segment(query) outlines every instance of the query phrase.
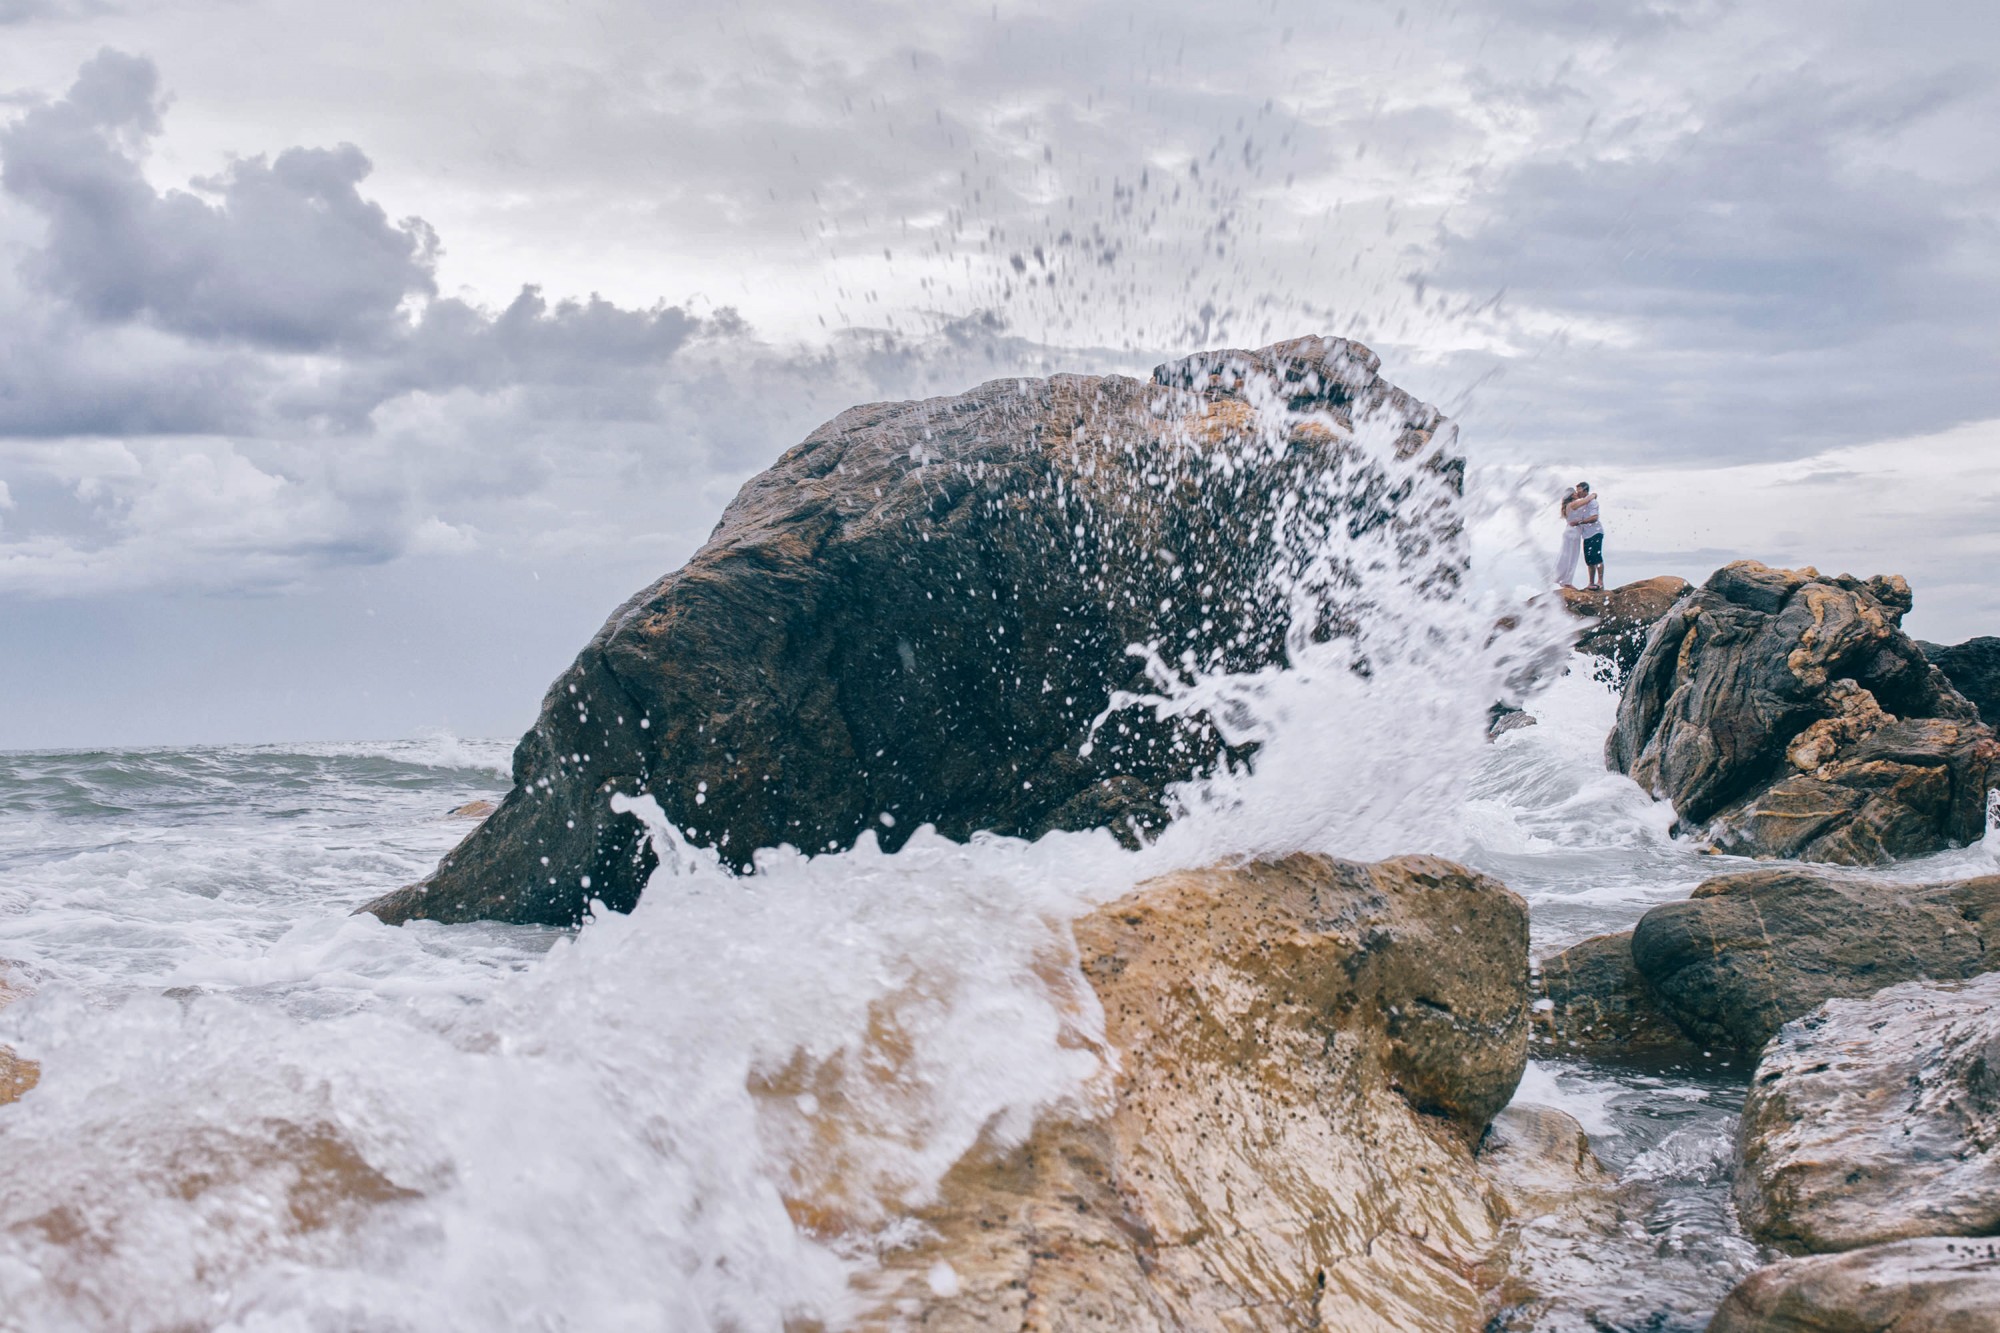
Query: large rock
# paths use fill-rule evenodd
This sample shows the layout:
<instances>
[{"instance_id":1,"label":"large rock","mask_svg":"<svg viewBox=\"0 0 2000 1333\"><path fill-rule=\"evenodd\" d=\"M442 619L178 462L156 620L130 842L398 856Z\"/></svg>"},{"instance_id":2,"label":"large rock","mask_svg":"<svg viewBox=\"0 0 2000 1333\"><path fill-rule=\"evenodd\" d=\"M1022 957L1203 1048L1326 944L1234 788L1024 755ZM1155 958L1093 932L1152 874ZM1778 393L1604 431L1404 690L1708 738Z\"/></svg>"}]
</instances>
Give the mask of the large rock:
<instances>
[{"instance_id":1,"label":"large rock","mask_svg":"<svg viewBox=\"0 0 2000 1333\"><path fill-rule=\"evenodd\" d=\"M1490 1316L1517 1207L1577 1183L1591 1169L1574 1135L1515 1126L1497 1156L1514 1166L1512 1192L1494 1186L1473 1148L1524 1070L1527 1033L1526 906L1499 884L1432 857L1404 857L1371 866L1298 855L1278 863L1168 875L1085 917L1075 931L1083 968L1102 1004L1107 1041L1118 1053L1108 1102L1097 1115L1052 1116L1014 1149L972 1154L951 1171L939 1200L920 1214L922 1240L890 1255L865 1285L862 1323L954 1330L1481 1329ZM1543 1172L1536 1138L1549 1138L1565 1161Z\"/></svg>"},{"instance_id":2,"label":"large rock","mask_svg":"<svg viewBox=\"0 0 2000 1333\"><path fill-rule=\"evenodd\" d=\"M1539 996L1536 1008L1536 1025L1540 1039L1561 1050L1592 1049L1683 1055L1690 1039L1667 1012L1633 959L1631 931L1588 938L1541 961L1537 973Z\"/></svg>"},{"instance_id":3,"label":"large rock","mask_svg":"<svg viewBox=\"0 0 2000 1333\"><path fill-rule=\"evenodd\" d=\"M2000 968L2000 875L1952 883L1894 884L1796 867L1733 873L1706 881L1686 900L1656 905L1643 916L1630 936L1630 953L1647 997L1687 1034L1703 1044L1756 1053L1787 1022L1801 1017L1827 999L1864 997L1894 983L1922 979L1961 979Z\"/></svg>"},{"instance_id":4,"label":"large rock","mask_svg":"<svg viewBox=\"0 0 2000 1333\"><path fill-rule=\"evenodd\" d=\"M1899 627L1912 595L1900 576L1851 579L1739 561L1719 571L1651 636L1626 685L1607 753L1608 764L1674 805L1684 825L1702 830L1719 851L1859 865L1922 854L1979 838L2000 752L1993 732Z\"/></svg>"},{"instance_id":5,"label":"large rock","mask_svg":"<svg viewBox=\"0 0 2000 1333\"><path fill-rule=\"evenodd\" d=\"M1939 1333L2000 1333L2000 1241L1930 1238L1873 1246L1843 1254L1787 1259L1758 1270L1736 1287L1717 1311L1707 1333Z\"/></svg>"},{"instance_id":6,"label":"large rock","mask_svg":"<svg viewBox=\"0 0 2000 1333\"><path fill-rule=\"evenodd\" d=\"M1984 721L1990 726L2000 727L2000 637L1985 636L1971 639L1957 645L1942 645L1920 642L1919 646L1928 660L1945 674L1955 689L1975 705Z\"/></svg>"},{"instance_id":7,"label":"large rock","mask_svg":"<svg viewBox=\"0 0 2000 1333\"><path fill-rule=\"evenodd\" d=\"M671 822L739 868L764 847L844 848L869 831L892 848L924 823L953 838L1110 826L1129 839L1168 818L1165 787L1220 763L1226 746L1202 718L1163 718L1129 698L1157 689L1132 645L1154 645L1163 662L1247 670L1283 660L1287 637L1341 634L1360 573L1340 562L1309 573L1340 536L1392 567L1369 575L1376 597L1400 569L1404 596L1449 592L1464 567L1455 499L1463 470L1438 412L1381 380L1373 352L1342 339L1302 338L1257 352L1212 352L1160 367L1151 380L1068 375L996 381L957 397L855 408L827 423L744 488L691 561L622 605L555 684L513 758L514 789L426 881L368 906L380 917L572 922L596 899L621 910L637 899L653 861L639 823L608 808L613 793L651 792ZM1291 624L1283 588L1309 576L1308 622Z\"/></svg>"},{"instance_id":8,"label":"large rock","mask_svg":"<svg viewBox=\"0 0 2000 1333\"><path fill-rule=\"evenodd\" d=\"M1964 982L1900 984L1865 1000L1833 1000L1787 1028L1766 1050L1753 1077L1742 1117L1735 1194L1744 1226L1754 1237L1796 1252L1833 1252L1924 1236L1990 1236L2000 1231L2000 973Z\"/></svg>"},{"instance_id":9,"label":"large rock","mask_svg":"<svg viewBox=\"0 0 2000 1333\"><path fill-rule=\"evenodd\" d=\"M1603 658L1614 664L1614 678L1619 680L1635 666L1653 629L1693 588L1687 581L1674 576L1660 576L1601 591L1563 587L1558 593L1569 613L1592 622L1575 643L1578 652Z\"/></svg>"}]
</instances>

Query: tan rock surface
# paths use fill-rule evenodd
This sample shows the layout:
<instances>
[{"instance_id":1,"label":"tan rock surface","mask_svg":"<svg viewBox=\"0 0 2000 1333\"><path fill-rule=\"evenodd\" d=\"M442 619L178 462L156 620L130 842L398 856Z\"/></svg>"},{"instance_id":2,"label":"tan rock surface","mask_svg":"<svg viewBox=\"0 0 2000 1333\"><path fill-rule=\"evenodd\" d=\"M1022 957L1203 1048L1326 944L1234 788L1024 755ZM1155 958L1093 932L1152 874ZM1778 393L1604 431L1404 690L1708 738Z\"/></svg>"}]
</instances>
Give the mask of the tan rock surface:
<instances>
[{"instance_id":1,"label":"tan rock surface","mask_svg":"<svg viewBox=\"0 0 2000 1333\"><path fill-rule=\"evenodd\" d=\"M1864 1248L1844 1254L1785 1260L1759 1270L1743 1281L1719 1307L1708 1333L2000 1333L2000 1241L1927 1238Z\"/></svg>"},{"instance_id":2,"label":"tan rock surface","mask_svg":"<svg viewBox=\"0 0 2000 1333\"><path fill-rule=\"evenodd\" d=\"M1508 1200L1474 1161L1473 1145L1518 1082L1527 1055L1526 906L1500 884L1431 857L1407 857L1370 865L1299 855L1278 863L1166 875L1077 923L1082 967L1098 994L1118 1060L1107 1108L1046 1121L1018 1148L961 1160L922 1219L929 1239L892 1255L867 1284L865 1326L937 1329L1480 1329L1501 1279L1512 1216Z\"/></svg>"},{"instance_id":3,"label":"tan rock surface","mask_svg":"<svg viewBox=\"0 0 2000 1333\"><path fill-rule=\"evenodd\" d=\"M1988 1236L2000 1230L2000 972L1961 983L1899 984L1864 1000L1831 1000L1779 1034L1759 1061L1743 1110L1735 1188L1739 1212L1750 1235L1795 1252L1833 1252L1924 1236Z\"/></svg>"},{"instance_id":4,"label":"tan rock surface","mask_svg":"<svg viewBox=\"0 0 2000 1333\"><path fill-rule=\"evenodd\" d=\"M33 1089L39 1079L39 1067L32 1061L22 1059L5 1046L0 1046L0 1107L16 1101ZM20 991L10 985L4 975L0 975L0 1009L19 998Z\"/></svg>"},{"instance_id":5,"label":"tan rock surface","mask_svg":"<svg viewBox=\"0 0 2000 1333\"><path fill-rule=\"evenodd\" d=\"M1568 588L1558 590L1565 607L1574 615L1594 621L1576 643L1577 651L1611 660L1621 675L1636 663L1654 626L1693 588L1686 580L1670 575L1636 581L1602 591Z\"/></svg>"}]
</instances>

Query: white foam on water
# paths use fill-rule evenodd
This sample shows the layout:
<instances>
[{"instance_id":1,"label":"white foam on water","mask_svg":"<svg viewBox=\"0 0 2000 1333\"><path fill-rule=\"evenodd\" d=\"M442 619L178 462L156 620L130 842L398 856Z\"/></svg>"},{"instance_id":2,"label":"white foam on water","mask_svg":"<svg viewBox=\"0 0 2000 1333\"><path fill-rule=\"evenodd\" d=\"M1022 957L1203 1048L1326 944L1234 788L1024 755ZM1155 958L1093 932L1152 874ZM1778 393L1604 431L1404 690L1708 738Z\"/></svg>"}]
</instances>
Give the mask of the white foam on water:
<instances>
[{"instance_id":1,"label":"white foam on water","mask_svg":"<svg viewBox=\"0 0 2000 1333\"><path fill-rule=\"evenodd\" d=\"M367 742L335 742L301 743L286 746L258 747L278 753L375 758L398 764L489 773L505 778L511 775L511 744L484 739L465 739L439 729L414 739Z\"/></svg>"},{"instance_id":2,"label":"white foam on water","mask_svg":"<svg viewBox=\"0 0 2000 1333\"><path fill-rule=\"evenodd\" d=\"M1620 1090L1617 1085L1606 1081L1593 1081L1566 1074L1544 1062L1530 1059L1513 1099L1514 1104L1548 1106L1568 1114L1594 1139L1613 1137L1625 1132L1612 1113L1612 1105Z\"/></svg>"},{"instance_id":3,"label":"white foam on water","mask_svg":"<svg viewBox=\"0 0 2000 1333\"><path fill-rule=\"evenodd\" d=\"M577 1329L775 1327L791 1315L840 1316L847 1272L974 1141L1011 1142L1048 1106L1101 1094L1101 1014L1075 968L1067 921L1125 883L1125 854L1101 834L963 846L924 834L891 858L867 844L841 857L773 856L747 880L694 861L658 879L632 915L599 918L537 959L496 968L425 940L452 932L391 930L366 917L302 923L257 958L190 962L174 994L133 993L105 1008L80 990L53 984L9 1019L10 1037L45 1064L41 1087L0 1121L10 1175L0 1199L0 1302L26 1325L485 1328L558 1320Z\"/></svg>"},{"instance_id":4,"label":"white foam on water","mask_svg":"<svg viewBox=\"0 0 2000 1333\"><path fill-rule=\"evenodd\" d=\"M892 857L867 840L841 855L762 854L755 875L733 878L679 838L642 799L662 865L634 913L601 915L573 933L495 926L383 925L350 909L425 872L465 829L439 817L468 797L498 795L507 746L442 737L367 745L258 747L110 756L0 756L0 895L0 958L37 993L0 1013L0 1037L43 1063L42 1085L0 1118L0 1308L24 1328L759 1329L846 1316L850 1275L910 1235L902 1217L975 1142L1011 1143L1052 1107L1101 1105L1108 1064L1095 997L1076 966L1073 919L1167 868L1311 849L1366 859L1410 851L1453 855L1499 875L1534 903L1538 949L1621 924L1726 865L1666 836L1672 814L1602 765L1613 699L1563 651L1572 626L1549 598L1524 610L1518 588L1475 580L1445 598L1388 527L1307 556L1287 589L1295 614L1328 586L1346 586L1350 632L1321 642L1295 634L1287 668L1228 676L1155 656L1155 695L1126 707L1206 711L1236 740L1260 744L1255 768L1182 788L1183 816L1150 848L1126 852L1104 833L950 843L923 829ZM1536 1064L1522 1092L1567 1107L1609 1143L1630 1138L1632 1084ZM1458 511L1507 569L1543 503L1514 476L1477 473ZM1445 486L1364 428L1359 444L1425 503ZM1498 697L1524 701L1540 724L1485 740L1486 707ZM1950 864L1996 856L1992 837Z\"/></svg>"}]
</instances>

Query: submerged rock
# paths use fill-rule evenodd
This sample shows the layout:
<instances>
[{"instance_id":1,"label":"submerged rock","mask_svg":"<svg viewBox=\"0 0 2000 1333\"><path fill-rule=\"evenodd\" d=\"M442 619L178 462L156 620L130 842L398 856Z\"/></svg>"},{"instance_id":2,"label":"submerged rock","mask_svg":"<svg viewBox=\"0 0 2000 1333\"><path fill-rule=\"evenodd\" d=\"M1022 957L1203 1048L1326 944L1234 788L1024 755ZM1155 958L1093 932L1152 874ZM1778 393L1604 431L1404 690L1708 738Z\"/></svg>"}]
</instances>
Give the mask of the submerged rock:
<instances>
[{"instance_id":1,"label":"submerged rock","mask_svg":"<svg viewBox=\"0 0 2000 1333\"><path fill-rule=\"evenodd\" d=\"M1735 1194L1744 1226L1754 1237L1796 1252L1833 1252L1925 1236L1988 1236L2000 1231L2000 973L1964 982L1899 985L1865 1000L1833 1000L1786 1028L1765 1052L1754 1074L1742 1117Z\"/></svg>"},{"instance_id":2,"label":"submerged rock","mask_svg":"<svg viewBox=\"0 0 2000 1333\"><path fill-rule=\"evenodd\" d=\"M1690 1039L1663 1007L1633 958L1631 931L1589 938L1542 961L1538 971L1541 997L1535 1022L1543 1040L1562 1049L1612 1048L1622 1052L1648 1051L1682 1053Z\"/></svg>"},{"instance_id":3,"label":"submerged rock","mask_svg":"<svg viewBox=\"0 0 2000 1333\"><path fill-rule=\"evenodd\" d=\"M1755 1053L1787 1023L1829 999L1864 997L1895 983L1920 979L1960 979L2000 968L2000 930L1988 945L1990 928L2000 928L2000 875L1950 883L1894 884L1796 867L1733 873L1706 881L1687 899L1650 908L1631 933L1630 954L1648 995L1678 1027L1699 1042Z\"/></svg>"},{"instance_id":4,"label":"submerged rock","mask_svg":"<svg viewBox=\"0 0 2000 1333\"><path fill-rule=\"evenodd\" d=\"M1576 1288L1580 1258L1587 1269L1616 1244L1630 1221L1618 1179L1599 1162L1581 1125L1569 1114L1548 1106L1516 1103L1503 1110L1495 1119L1479 1149L1479 1160L1510 1223L1505 1275L1490 1301L1496 1308L1483 1333L1524 1333L1547 1328L1624 1326Z\"/></svg>"},{"instance_id":5,"label":"submerged rock","mask_svg":"<svg viewBox=\"0 0 2000 1333\"><path fill-rule=\"evenodd\" d=\"M1867 1247L1844 1254L1788 1259L1756 1271L1735 1288L1717 1311L1707 1333L1936 1333L2000 1333L2000 1241L1928 1238Z\"/></svg>"},{"instance_id":6,"label":"submerged rock","mask_svg":"<svg viewBox=\"0 0 2000 1333\"><path fill-rule=\"evenodd\" d=\"M610 811L612 794L650 792L674 826L740 868L762 847L845 848L870 832L892 849L924 823L953 838L1108 826L1130 840L1167 819L1166 786L1214 768L1231 752L1202 718L1162 718L1134 699L1157 689L1132 645L1154 645L1165 663L1249 670L1282 660L1288 634L1323 639L1343 632L1360 573L1340 563L1308 573L1341 531L1406 576L1405 596L1448 593L1464 566L1455 500L1463 468L1440 413L1381 380L1375 354L1347 340L1308 337L1253 352L1211 352L1159 367L1150 382L1120 376L998 380L956 397L856 407L827 423L744 488L692 560L622 605L552 688L513 758L514 789L426 881L368 905L381 918L570 923L594 900L629 909L653 865L639 821ZM1279 590L1304 576L1313 594L1297 626Z\"/></svg>"},{"instance_id":7,"label":"submerged rock","mask_svg":"<svg viewBox=\"0 0 2000 1333\"><path fill-rule=\"evenodd\" d=\"M1495 1164L1518 1178L1507 1196L1474 1159L1474 1146L1524 1071L1527 1033L1527 908L1498 883L1431 857L1406 857L1370 865L1297 855L1282 862L1168 875L1085 917L1075 929L1083 969L1103 1005L1106 1038L1118 1055L1104 1107L1045 1119L1021 1145L971 1154L949 1173L938 1201L919 1215L922 1238L865 1280L863 1326L893 1322L929 1329L1482 1329L1505 1270L1510 1204L1565 1183ZM1546 1157L1511 1120L1499 1158L1531 1165ZM1570 1177L1586 1172L1573 1137L1567 1144Z\"/></svg>"},{"instance_id":8,"label":"submerged rock","mask_svg":"<svg viewBox=\"0 0 2000 1333\"><path fill-rule=\"evenodd\" d=\"M2000 727L2000 637L1985 636L1971 639L1957 645L1942 645L1920 642L1919 646L1928 660L1945 674L1956 690L1974 704L1984 721L1990 726Z\"/></svg>"},{"instance_id":9,"label":"submerged rock","mask_svg":"<svg viewBox=\"0 0 2000 1333\"><path fill-rule=\"evenodd\" d=\"M15 1102L34 1088L39 1080L41 1070L35 1062L21 1058L6 1046L0 1046L0 1107ZM9 985L4 975L0 975L0 1009L20 998L19 990Z\"/></svg>"},{"instance_id":10,"label":"submerged rock","mask_svg":"<svg viewBox=\"0 0 2000 1333\"><path fill-rule=\"evenodd\" d=\"M1611 661L1618 681L1636 664L1654 627L1694 588L1685 580L1674 576L1658 576L1602 591L1568 588L1558 590L1569 613L1595 621L1576 642L1576 651Z\"/></svg>"},{"instance_id":11,"label":"submerged rock","mask_svg":"<svg viewBox=\"0 0 2000 1333\"><path fill-rule=\"evenodd\" d=\"M1983 832L1988 791L2000 769L2000 740L1899 626L1913 599L1900 576L1853 579L1739 561L1717 572L1653 633L1628 679L1607 751L1608 764L1674 805L1685 825L1703 830L1719 851L1861 865L1926 853L1977 839Z\"/></svg>"}]
</instances>

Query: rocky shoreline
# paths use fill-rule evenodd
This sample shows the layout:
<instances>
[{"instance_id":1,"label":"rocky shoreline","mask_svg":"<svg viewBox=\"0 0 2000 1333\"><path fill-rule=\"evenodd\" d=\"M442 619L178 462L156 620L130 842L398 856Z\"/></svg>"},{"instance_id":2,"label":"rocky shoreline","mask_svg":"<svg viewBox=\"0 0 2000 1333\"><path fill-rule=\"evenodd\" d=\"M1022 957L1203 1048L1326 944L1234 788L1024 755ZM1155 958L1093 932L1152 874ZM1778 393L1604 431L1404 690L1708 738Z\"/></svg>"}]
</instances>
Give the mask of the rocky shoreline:
<instances>
[{"instance_id":1,"label":"rocky shoreline","mask_svg":"<svg viewBox=\"0 0 2000 1333\"><path fill-rule=\"evenodd\" d=\"M1759 1269L1723 1305L1715 1329L1991 1328L2000 1260L1970 1239L1999 1227L1988 1124L2000 1135L2000 1032L1985 1015L2000 968L2000 878L1898 885L1806 864L1878 865L1978 839L1999 768L1990 644L1920 646L1900 629L1913 595L1900 577L1831 577L1741 561L1694 587L1672 577L1561 597L1595 676L1622 694L1605 761L1677 811L1680 836L1782 865L1720 875L1619 934L1586 940L1529 968L1525 906L1499 883L1424 856L1366 865L1310 857L1168 875L1076 924L1081 966L1103 1005L1113 1082L1104 1105L1044 1119L1025 1142L969 1154L915 1218L924 1241L888 1255L860 1292L870 1325L938 1328L1529 1328L1551 1299L1512 1258L1538 1209L1588 1243L1620 1223L1616 1188L1561 1112L1507 1105L1536 1039L1563 1056L1671 1059L1720 1050L1757 1062L1739 1136L1736 1193L1746 1228L1766 1245L1803 1254ZM515 757L515 789L431 878L368 906L381 919L573 921L593 899L629 907L653 867L651 848L609 813L612 793L655 791L693 839L744 865L758 846L846 847L865 828L891 847L919 820L953 835L1105 826L1136 839L1171 815L1159 794L1172 776L1249 759L1197 720L1130 713L1101 751L1097 730L1144 682L1124 643L1186 640L1191 660L1269 665L1298 627L1264 620L1271 560L1248 553L1305 470L1340 476L1320 522L1384 528L1447 596L1460 562L1449 423L1380 379L1372 352L1337 339L1303 339L1254 352L1207 353L1159 368L1151 383L1073 378L992 384L956 400L854 409L746 487L700 556L620 609L549 695ZM1402 472L1383 472L1349 442L1371 420L1395 433ZM1321 599L1313 633L1340 634L1341 603ZM1253 442L1274 437L1288 465L1259 470ZM1502 704L1492 734L1534 721Z\"/></svg>"},{"instance_id":2,"label":"rocky shoreline","mask_svg":"<svg viewBox=\"0 0 2000 1333\"><path fill-rule=\"evenodd\" d=\"M948 1329L1532 1329L1563 1300L1558 1257L1630 1233L1632 1200L1563 1112L1514 1100L1532 1050L1570 1059L1676 1061L1721 1052L1750 1074L1731 1170L1737 1214L1768 1260L1715 1313L1714 1330L2000 1329L2000 1084L2000 875L1901 883L1869 870L1979 840L2000 769L1994 645L1923 646L1901 629L1914 595L1899 576L1854 579L1743 561L1694 586L1669 577L1560 598L1583 669L1621 694L1604 762L1674 809L1680 839L1768 865L1719 874L1619 931L1531 962L1526 902L1497 880L1418 850L1371 864L1303 854L1162 874L1074 922L1076 965L1102 1012L1102 1088L1012 1137L993 1133L958 1161L853 1284L860 1326ZM612 798L651 795L692 845L743 871L768 847L844 850L869 837L891 852L923 824L951 838L1101 828L1137 845L1174 817L1173 783L1258 759L1201 711L1145 707L1174 647L1182 669L1278 670L1297 646L1351 636L1365 592L1359 564L1309 560L1324 546L1364 552L1415 597L1456 597L1466 563L1454 430L1440 413L1384 381L1372 351L1341 339L1309 338L1168 362L1148 380L1072 376L995 382L952 399L855 407L745 487L701 553L621 606L549 691L501 802L451 811L478 823L428 878L365 906L385 923L492 920L568 927L597 908L631 910L668 849ZM785 1197L794 1224L830 1245L860 1243L833 1198ZM30 1092L37 1070L0 1048L0 1105ZM1499 705L1495 734L1533 717Z\"/></svg>"},{"instance_id":3,"label":"rocky shoreline","mask_svg":"<svg viewBox=\"0 0 2000 1333\"><path fill-rule=\"evenodd\" d=\"M1633 930L1585 940L1539 963L1538 1036L1550 1049L1590 1057L1732 1052L1755 1060L1737 1138L1733 1193L1746 1232L1781 1257L1742 1281L1710 1323L1713 1333L1984 1330L2000 1328L2000 1247L1980 1238L1999 1232L2000 1018L2000 875L1915 884L1796 864L1722 874L1645 913ZM1986 827L2000 756L1984 712L1957 688L1983 689L1981 639L1965 655L1913 643L1899 629L1911 595L1899 578L1835 579L1746 563L1728 567L1662 617L1630 671L1606 758L1666 800L1717 850L1781 860L1879 864L1977 839Z\"/></svg>"}]
</instances>

